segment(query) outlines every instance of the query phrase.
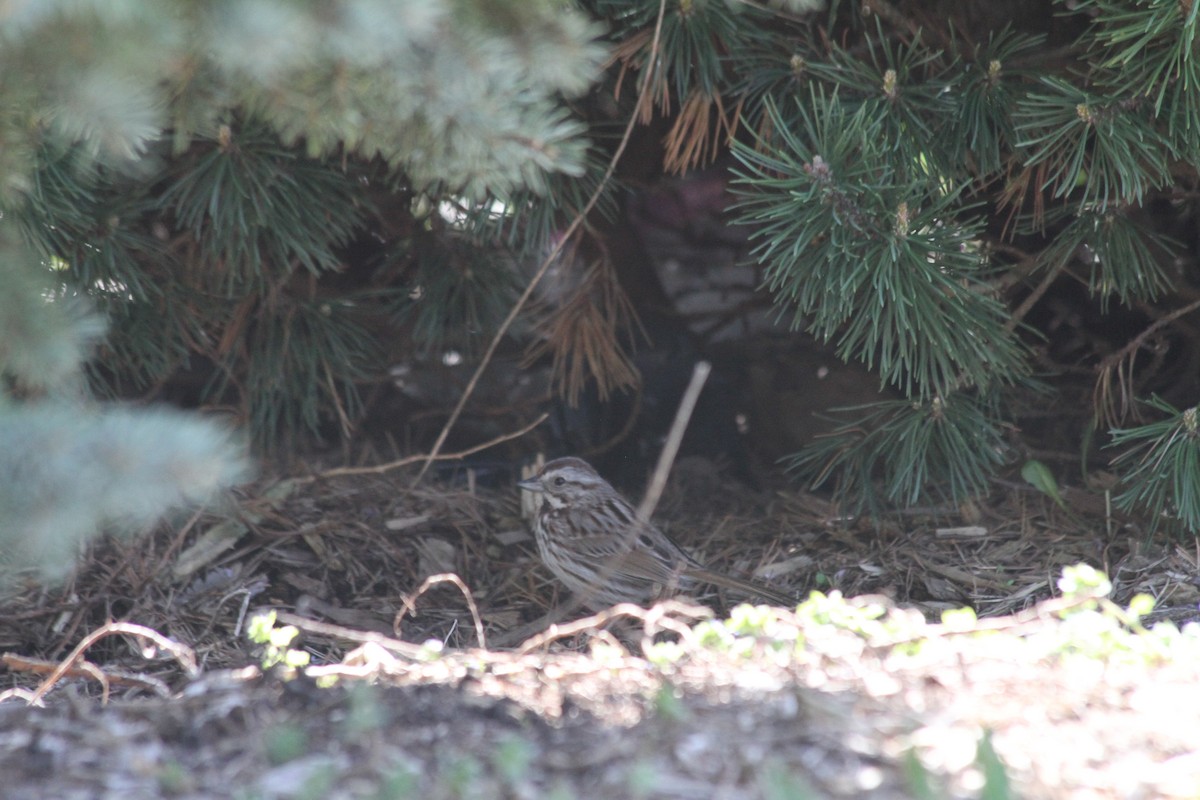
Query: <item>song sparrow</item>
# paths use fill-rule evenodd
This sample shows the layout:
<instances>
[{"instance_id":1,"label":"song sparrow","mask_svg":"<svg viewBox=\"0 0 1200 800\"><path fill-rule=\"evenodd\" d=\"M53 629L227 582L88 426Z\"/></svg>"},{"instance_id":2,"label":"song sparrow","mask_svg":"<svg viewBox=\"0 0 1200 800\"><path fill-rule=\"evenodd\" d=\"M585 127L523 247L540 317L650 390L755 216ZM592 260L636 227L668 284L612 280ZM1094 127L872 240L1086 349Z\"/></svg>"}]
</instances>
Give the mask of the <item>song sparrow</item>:
<instances>
[{"instance_id":1,"label":"song sparrow","mask_svg":"<svg viewBox=\"0 0 1200 800\"><path fill-rule=\"evenodd\" d=\"M519 487L543 495L533 526L539 553L546 566L588 607L595 610L623 602L644 603L679 590L689 591L696 583L709 583L786 606L795 606L796 600L762 585L708 570L650 522L638 522L635 509L585 461L570 456L548 462L536 477L518 482Z\"/></svg>"}]
</instances>

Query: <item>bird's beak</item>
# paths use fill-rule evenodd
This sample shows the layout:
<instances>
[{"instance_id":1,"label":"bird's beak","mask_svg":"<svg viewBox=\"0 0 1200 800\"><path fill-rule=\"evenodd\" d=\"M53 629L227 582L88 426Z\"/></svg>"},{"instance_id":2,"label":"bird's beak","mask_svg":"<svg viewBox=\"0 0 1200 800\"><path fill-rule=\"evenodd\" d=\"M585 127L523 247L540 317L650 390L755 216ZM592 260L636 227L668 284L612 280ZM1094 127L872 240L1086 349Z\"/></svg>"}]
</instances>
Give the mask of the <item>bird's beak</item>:
<instances>
[{"instance_id":1,"label":"bird's beak","mask_svg":"<svg viewBox=\"0 0 1200 800\"><path fill-rule=\"evenodd\" d=\"M540 478L534 477L517 482L517 485L521 488L529 491L538 492L542 491L542 484Z\"/></svg>"}]
</instances>

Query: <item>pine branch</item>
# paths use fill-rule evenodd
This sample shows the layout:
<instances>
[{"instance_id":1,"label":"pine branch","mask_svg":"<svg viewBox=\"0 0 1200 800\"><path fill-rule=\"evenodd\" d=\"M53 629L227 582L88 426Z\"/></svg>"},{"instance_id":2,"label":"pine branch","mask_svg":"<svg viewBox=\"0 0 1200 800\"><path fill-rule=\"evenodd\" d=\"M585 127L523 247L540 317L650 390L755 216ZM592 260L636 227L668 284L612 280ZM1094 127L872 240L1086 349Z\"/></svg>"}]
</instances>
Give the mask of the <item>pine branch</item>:
<instances>
[{"instance_id":1,"label":"pine branch","mask_svg":"<svg viewBox=\"0 0 1200 800\"><path fill-rule=\"evenodd\" d=\"M755 226L756 257L767 266L767 285L779 302L791 306L793 326L804 326L823 339L837 338L839 356L878 366L883 379L914 399L925 401L967 385L984 386L994 381L1011 382L1027 372L1022 346L1006 328L1007 312L985 286L986 266L974 243L980 236L981 222L958 200L965 187L949 188L942 182L930 183L919 173L909 178L896 164L868 108L860 105L852 114L834 98L814 91L808 108L797 107L798 125L774 112L780 142L768 152L738 146L734 151L744 166L737 180L742 222Z\"/></svg>"},{"instance_id":2,"label":"pine branch","mask_svg":"<svg viewBox=\"0 0 1200 800\"><path fill-rule=\"evenodd\" d=\"M1121 490L1114 498L1114 505L1124 510L1140 509L1148 512L1148 524L1151 530L1162 524L1173 525L1193 535L1200 529L1200 431L1197 424L1197 407L1181 411L1159 397L1152 397L1147 404L1167 417L1162 420L1136 428L1112 430L1112 448L1128 448L1113 460L1113 466L1121 472Z\"/></svg>"},{"instance_id":3,"label":"pine branch","mask_svg":"<svg viewBox=\"0 0 1200 800\"><path fill-rule=\"evenodd\" d=\"M883 502L911 506L931 495L959 503L985 492L991 473L1006 461L1007 451L993 398L982 398L976 394L961 392L925 403L893 401L836 410L840 415L856 417L824 437L819 438L787 462L789 470L800 472L815 489L832 479L837 499L845 505L848 513L877 512Z\"/></svg>"},{"instance_id":4,"label":"pine branch","mask_svg":"<svg viewBox=\"0 0 1200 800\"><path fill-rule=\"evenodd\" d=\"M589 267L578 288L538 326L543 338L527 352L525 364L531 364L547 352L553 353L553 370L559 390L572 406L577 406L582 391L590 378L594 379L602 403L613 391L638 387L641 383L641 376L620 343L620 333L634 327L634 311L608 266L598 263Z\"/></svg>"},{"instance_id":5,"label":"pine branch","mask_svg":"<svg viewBox=\"0 0 1200 800\"><path fill-rule=\"evenodd\" d=\"M87 409L74 404L49 403L0 410L0 440L6 444L0 454L0 520L0 551L5 555L0 584L12 578L12 571L35 568L46 578L62 577L73 563L79 543L105 529L132 534L171 508L205 501L216 490L245 478L246 466L237 443L216 425L179 412L124 409Z\"/></svg>"}]
</instances>

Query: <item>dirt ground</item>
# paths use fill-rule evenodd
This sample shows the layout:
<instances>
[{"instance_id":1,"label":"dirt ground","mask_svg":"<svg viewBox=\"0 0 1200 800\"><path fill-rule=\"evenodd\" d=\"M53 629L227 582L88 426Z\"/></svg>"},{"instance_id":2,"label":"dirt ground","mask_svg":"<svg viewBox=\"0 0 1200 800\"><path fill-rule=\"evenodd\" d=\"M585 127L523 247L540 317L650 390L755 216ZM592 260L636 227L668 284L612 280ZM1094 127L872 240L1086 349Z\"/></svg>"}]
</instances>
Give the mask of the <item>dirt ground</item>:
<instances>
[{"instance_id":1,"label":"dirt ground","mask_svg":"<svg viewBox=\"0 0 1200 800\"><path fill-rule=\"evenodd\" d=\"M751 490L733 483L715 464L695 459L678 465L656 519L702 560L805 598L815 588L888 609L888 624L868 631L837 623L843 609L773 610L738 647L710 647L688 632L704 608L675 605L604 626L595 620L533 640L542 614L565 601L537 561L508 478L483 481L465 475L408 488L411 472L307 477L256 485L219 514L182 518L135 540L98 542L73 578L58 587L21 586L0 598L4 699L0 704L0 771L4 798L200 798L611 797L615 798L978 797L1089 798L1200 797L1200 647L1166 659L1064 652L1056 580L1065 566L1085 562L1109 573L1116 607L1146 593L1158 603L1143 623L1196 621L1200 546L1148 535L1127 520L1105 516L1102 498L1069 492L1069 515L1032 489L1014 484L970 509L939 509L875 520L836 519L825 501L787 485ZM294 678L259 670L263 654L245 635L249 617L267 607L293 614L313 666ZM102 635L113 620L146 628L187 649L152 648L128 632ZM942 612L963 605L978 610L979 625L936 625ZM414 597L426 577L452 572L470 592L445 581ZM722 617L740 597L697 597ZM67 656L90 633L97 637L76 664ZM42 683L41 708L27 704Z\"/></svg>"}]
</instances>

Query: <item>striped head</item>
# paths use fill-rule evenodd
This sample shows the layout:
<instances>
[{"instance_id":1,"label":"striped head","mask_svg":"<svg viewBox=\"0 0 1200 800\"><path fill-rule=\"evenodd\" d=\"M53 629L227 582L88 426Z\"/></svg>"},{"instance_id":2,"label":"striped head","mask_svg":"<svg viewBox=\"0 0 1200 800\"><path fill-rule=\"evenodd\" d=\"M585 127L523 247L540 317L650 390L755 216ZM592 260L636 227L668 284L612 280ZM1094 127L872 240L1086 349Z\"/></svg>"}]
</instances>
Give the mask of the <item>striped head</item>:
<instances>
[{"instance_id":1,"label":"striped head","mask_svg":"<svg viewBox=\"0 0 1200 800\"><path fill-rule=\"evenodd\" d=\"M608 500L617 494L611 485L600 476L591 466L581 459L573 457L565 457L548 462L536 477L518 482L521 488L542 494L545 504L555 509L585 506Z\"/></svg>"}]
</instances>

